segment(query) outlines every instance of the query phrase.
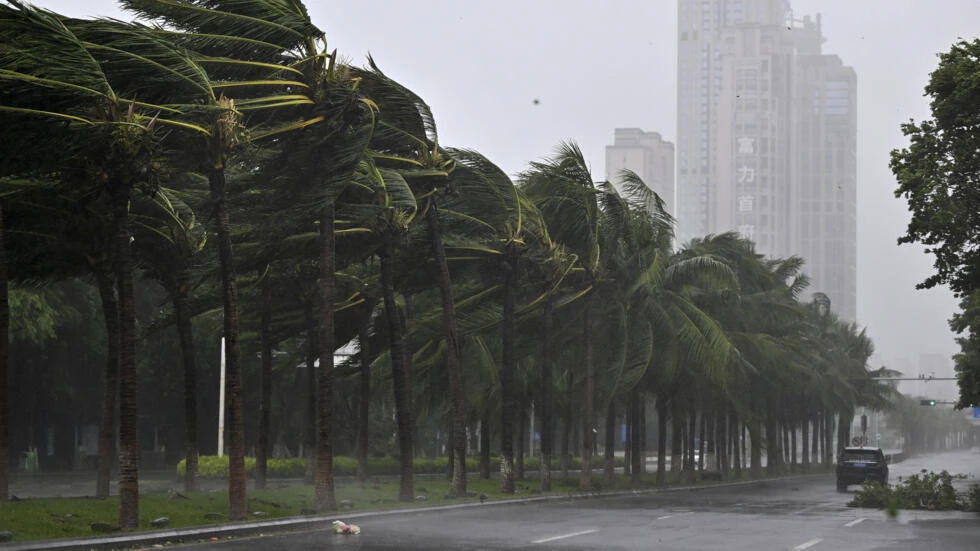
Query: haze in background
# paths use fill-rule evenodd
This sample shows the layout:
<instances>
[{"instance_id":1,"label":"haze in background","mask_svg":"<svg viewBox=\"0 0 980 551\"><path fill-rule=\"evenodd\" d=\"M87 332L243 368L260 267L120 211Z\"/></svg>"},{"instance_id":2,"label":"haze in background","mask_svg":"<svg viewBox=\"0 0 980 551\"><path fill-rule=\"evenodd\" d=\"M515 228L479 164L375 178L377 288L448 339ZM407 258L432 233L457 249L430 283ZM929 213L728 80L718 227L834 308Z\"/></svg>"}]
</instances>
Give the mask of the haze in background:
<instances>
[{"instance_id":1,"label":"haze in background","mask_svg":"<svg viewBox=\"0 0 980 551\"><path fill-rule=\"evenodd\" d=\"M597 179L604 177L604 151L617 127L639 127L676 140L676 0L497 0L491 1L423 0L401 3L379 0L308 1L314 21L325 30L332 47L354 64L363 64L369 52L386 73L417 92L433 107L443 145L478 149L512 175L523 169L528 161L550 155L558 141L572 139L582 146ZM858 73L858 322L867 327L878 351L872 362L896 367L913 376L930 371L941 377L953 374L948 357L958 350L946 322L957 306L947 290L918 291L914 286L931 273L932 259L918 247L895 245L909 218L903 201L894 198L895 181L888 168L888 151L906 144L898 126L903 122L928 116L928 103L921 93L940 53L959 38L974 39L980 19L980 3L975 0L792 0L795 18L823 13L824 51L838 55ZM73 0L46 0L36 4L70 15L102 15L127 19L111 0L88 0L83 7Z\"/></svg>"}]
</instances>

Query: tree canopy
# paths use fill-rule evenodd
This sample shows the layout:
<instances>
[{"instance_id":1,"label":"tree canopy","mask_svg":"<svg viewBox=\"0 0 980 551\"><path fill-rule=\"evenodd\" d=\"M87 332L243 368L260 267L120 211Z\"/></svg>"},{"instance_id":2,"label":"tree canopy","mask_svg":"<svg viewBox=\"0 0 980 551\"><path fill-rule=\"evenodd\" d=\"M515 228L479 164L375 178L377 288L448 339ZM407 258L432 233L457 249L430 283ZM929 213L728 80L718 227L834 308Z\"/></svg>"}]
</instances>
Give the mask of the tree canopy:
<instances>
[{"instance_id":1,"label":"tree canopy","mask_svg":"<svg viewBox=\"0 0 980 551\"><path fill-rule=\"evenodd\" d=\"M957 333L967 333L959 342L963 350L955 359L961 391L960 407L980 402L980 365L976 353L980 324L975 306L980 285L980 39L956 42L949 51L939 55L939 65L931 74L924 94L930 98L931 118L919 122L911 121L901 126L910 143L908 147L891 151L891 168L898 181L896 196L905 199L912 214L905 235L899 238L899 243L922 243L933 257L935 272L917 286L924 289L946 284L961 301L962 312L951 321L951 326Z\"/></svg>"}]
</instances>

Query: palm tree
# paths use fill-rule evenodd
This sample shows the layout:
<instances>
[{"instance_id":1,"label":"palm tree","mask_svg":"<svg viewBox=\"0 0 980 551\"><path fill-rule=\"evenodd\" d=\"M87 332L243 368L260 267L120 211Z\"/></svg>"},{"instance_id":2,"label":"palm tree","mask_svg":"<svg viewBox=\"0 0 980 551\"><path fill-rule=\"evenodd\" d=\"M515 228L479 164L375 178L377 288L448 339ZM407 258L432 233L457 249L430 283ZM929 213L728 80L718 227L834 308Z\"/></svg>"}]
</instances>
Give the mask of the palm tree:
<instances>
[{"instance_id":1,"label":"palm tree","mask_svg":"<svg viewBox=\"0 0 980 551\"><path fill-rule=\"evenodd\" d=\"M244 96L237 105L264 129L252 133L253 140L276 135L294 191L312 195L312 215L318 225L320 286L318 296L320 376L317 383L318 413L315 505L318 511L335 509L333 474L332 437L335 268L335 247L334 226L337 196L348 183L370 135L372 112L359 96L347 70L336 63L336 54L327 50L325 34L313 24L304 5L299 0L207 1L124 0L122 4L140 15L165 22L167 26L184 32L179 38L199 54L197 58L215 75L227 75L228 81L220 84L222 90L237 90ZM234 519L245 515L244 484L244 438L240 404L241 378L237 363L237 300L228 223L224 170L229 152L237 144L238 112L227 108L224 118L219 118L209 148L209 178L218 221L223 280L225 284L226 331L229 365L234 355L234 377L228 382L232 431L229 454L231 461L229 488ZM270 87L278 91L271 95L263 92ZM233 101L220 99L233 109Z\"/></svg>"},{"instance_id":2,"label":"palm tree","mask_svg":"<svg viewBox=\"0 0 980 551\"><path fill-rule=\"evenodd\" d=\"M450 495L461 497L466 494L466 430L462 383L462 367L452 282L443 241L437 196L439 190L446 187L446 177L451 173L453 161L439 150L435 123L431 111L421 98L380 71L373 60L369 58L370 71L359 71L364 92L379 108L379 126L370 144L378 164L400 170L416 196L427 196L424 207L428 240L435 258L442 310L446 370L450 390L452 450L453 463Z\"/></svg>"},{"instance_id":3,"label":"palm tree","mask_svg":"<svg viewBox=\"0 0 980 551\"><path fill-rule=\"evenodd\" d=\"M517 326L524 317L533 317L532 310L546 299L548 288L535 281L540 275L560 266L561 256L551 241L539 212L503 171L479 153L469 150L451 149L447 152L457 163L449 178L448 187L455 193L447 198L446 214L448 231L453 235L453 242L447 246L466 269L465 273L486 281L466 290L470 295L465 298L467 316L486 316L480 330L490 330L500 324L501 363L499 367L501 419L501 489L509 494L514 490L513 449L514 413L524 408L515 403L516 391L515 377L520 358L527 355L518 350ZM500 312L488 303L495 300L498 292L502 303ZM518 308L521 301L526 304Z\"/></svg>"},{"instance_id":4,"label":"palm tree","mask_svg":"<svg viewBox=\"0 0 980 551\"><path fill-rule=\"evenodd\" d=\"M161 283L169 295L174 311L174 320L180 342L184 379L185 433L185 492L197 491L198 456L197 399L197 370L190 300L193 285L191 272L197 255L205 246L207 234L197 222L193 212L178 196L173 190L161 189L153 198L142 198L134 203L134 242L137 248L138 259L149 275Z\"/></svg>"},{"instance_id":5,"label":"palm tree","mask_svg":"<svg viewBox=\"0 0 980 551\"><path fill-rule=\"evenodd\" d=\"M593 291L601 276L602 259L599 244L599 228L601 216L598 197L600 193L579 147L573 143L561 143L553 158L538 162L532 162L529 170L521 175L521 186L540 210L554 239L578 257L581 270L581 286L585 289L582 306L581 335L584 349L582 359L585 369L584 403L582 429L582 467L579 486L583 490L592 490L593 423L595 416L595 348L592 319Z\"/></svg>"},{"instance_id":6,"label":"palm tree","mask_svg":"<svg viewBox=\"0 0 980 551\"><path fill-rule=\"evenodd\" d=\"M530 169L521 175L521 185L540 211L554 240L578 258L577 279L581 328L582 356L584 371L583 465L579 485L582 490L591 489L592 462L596 393L596 344L601 337L596 331L593 320L613 313L624 325L628 317L624 302L609 301L609 297L620 296L617 290L619 264L628 261L636 253L630 224L632 208L638 217L650 217L654 242L670 243L669 218L653 196L638 197L633 204L622 197L611 184L594 182L581 151L575 143L562 143L552 159L531 163ZM626 175L630 190L637 193L646 187L633 175ZM618 341L617 350L626 350L627 341L623 335L612 332L612 337ZM622 370L626 356L620 354L612 364L614 370ZM618 382L619 374L614 374L606 380ZM607 396L611 399L616 387L614 382ZM648 329L644 328L637 335L650 336ZM647 267L640 267L634 277L644 272ZM637 350L642 351L645 347L638 342Z\"/></svg>"},{"instance_id":7,"label":"palm tree","mask_svg":"<svg viewBox=\"0 0 980 551\"><path fill-rule=\"evenodd\" d=\"M7 501L9 497L9 409L7 401L8 391L8 345L9 321L8 282L6 260L6 251L3 241L3 207L0 203L0 342L0 385L0 501Z\"/></svg>"},{"instance_id":8,"label":"palm tree","mask_svg":"<svg viewBox=\"0 0 980 551\"><path fill-rule=\"evenodd\" d=\"M410 359L407 347L405 323L397 300L395 281L396 241L404 233L415 216L417 208L416 199L404 178L396 171L378 168L373 159L366 153L354 180L376 197L376 207L362 209L370 212L361 219L379 238L381 244L378 253L380 260L381 297L387 321L390 359L395 402L397 430L401 470L399 499L403 501L414 501L414 460L410 376Z\"/></svg>"},{"instance_id":9,"label":"palm tree","mask_svg":"<svg viewBox=\"0 0 980 551\"><path fill-rule=\"evenodd\" d=\"M57 155L62 181L76 188L107 196L113 219L113 268L118 291L120 390L120 526L126 530L138 527L138 475L139 445L136 420L135 319L130 242L129 200L131 191L139 187L155 189L162 125L175 126L199 132L204 129L168 117L178 114L174 108L124 99L136 83L124 79L141 70L140 89L150 98L160 99L201 85L197 68L183 53L154 38L142 28L109 21L87 22L61 19L58 15L14 1L10 6L0 6L0 21L4 30L0 40L5 50L0 82L10 103L0 106L0 110L32 116L60 125L68 124L80 129L73 146Z\"/></svg>"}]
</instances>

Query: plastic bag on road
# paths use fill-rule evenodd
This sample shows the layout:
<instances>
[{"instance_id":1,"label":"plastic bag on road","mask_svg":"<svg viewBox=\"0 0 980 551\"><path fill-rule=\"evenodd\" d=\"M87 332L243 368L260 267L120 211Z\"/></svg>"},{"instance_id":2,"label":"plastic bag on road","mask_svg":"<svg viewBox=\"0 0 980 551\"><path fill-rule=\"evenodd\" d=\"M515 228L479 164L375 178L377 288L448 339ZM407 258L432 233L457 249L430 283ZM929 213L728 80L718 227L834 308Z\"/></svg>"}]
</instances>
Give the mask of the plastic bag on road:
<instances>
[{"instance_id":1,"label":"plastic bag on road","mask_svg":"<svg viewBox=\"0 0 980 551\"><path fill-rule=\"evenodd\" d=\"M343 522L339 520L334 520L333 523L335 533L339 534L356 535L360 534L360 530L359 526L352 524L348 524Z\"/></svg>"}]
</instances>

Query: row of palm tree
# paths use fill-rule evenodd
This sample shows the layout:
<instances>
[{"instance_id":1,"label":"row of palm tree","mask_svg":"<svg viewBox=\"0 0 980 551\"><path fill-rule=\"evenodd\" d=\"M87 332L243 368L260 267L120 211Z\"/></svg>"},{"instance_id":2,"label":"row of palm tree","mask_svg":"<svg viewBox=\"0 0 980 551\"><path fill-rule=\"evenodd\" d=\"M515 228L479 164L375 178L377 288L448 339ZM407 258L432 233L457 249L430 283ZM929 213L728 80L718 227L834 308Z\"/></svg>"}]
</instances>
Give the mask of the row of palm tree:
<instances>
[{"instance_id":1,"label":"row of palm tree","mask_svg":"<svg viewBox=\"0 0 980 551\"><path fill-rule=\"evenodd\" d=\"M835 418L843 441L856 405L881 406L888 395L866 368L872 344L860 328L801 298L807 283L801 258L769 259L756 253L752 242L735 234L711 235L677 247L664 203L634 174L625 171L616 182L595 181L578 146L563 142L551 157L533 163L514 180L478 152L441 146L433 114L421 97L383 73L372 59L364 69L342 63L299 0L122 0L143 23L73 19L14 0L0 5L0 134L11 147L2 164L0 287L82 278L96 282L102 301L107 346L97 495L108 496L117 403L119 415L120 528L139 527L138 457L135 287L152 283L165 289L171 307L159 324L174 324L180 337L185 396L187 488L194 490L197 459L195 322L220 311L226 368L230 519L246 517L244 385L260 385L257 482L263 486L268 455L275 350L300 349L306 363L304 433L318 511L335 509L333 470L337 381L356 377L359 474L367 476L369 410L386 384L394 404L403 501L414 499L413 463L419 418L440 419L449 436L453 495L466 495L467 436L478 423L482 439L499 432L501 490L511 493L522 474L523 438L532 401L541 414L542 488L549 491L556 436L561 440L562 472L567 475L571 430L577 429L583 455L579 487L592 489L596 419L607 419L606 475L613 477L613 423L625 409L631 474L643 474L645 397L655 398L661 426L657 475L664 477L667 420L673 422L672 468L693 471L696 434L713 434L721 472L742 468L737 449L750 440L753 473L759 475L763 446L772 472L797 463L797 431L802 431L803 465L820 449L829 464ZM243 330L261 342L261 371L257 381L244 380L241 353ZM0 498L7 498L7 404L1 404L0 426ZM336 365L334 351L356 338L360 352ZM6 384L7 362L0 349L0 379ZM0 295L0 330L7 322L4 296Z\"/></svg>"}]
</instances>

